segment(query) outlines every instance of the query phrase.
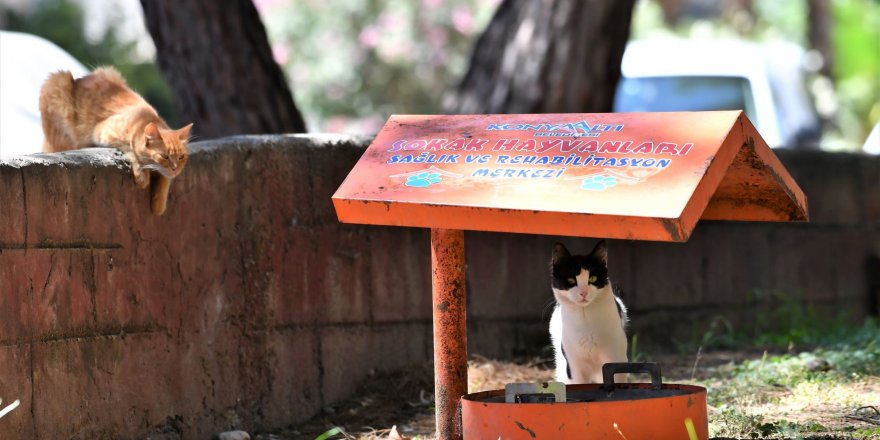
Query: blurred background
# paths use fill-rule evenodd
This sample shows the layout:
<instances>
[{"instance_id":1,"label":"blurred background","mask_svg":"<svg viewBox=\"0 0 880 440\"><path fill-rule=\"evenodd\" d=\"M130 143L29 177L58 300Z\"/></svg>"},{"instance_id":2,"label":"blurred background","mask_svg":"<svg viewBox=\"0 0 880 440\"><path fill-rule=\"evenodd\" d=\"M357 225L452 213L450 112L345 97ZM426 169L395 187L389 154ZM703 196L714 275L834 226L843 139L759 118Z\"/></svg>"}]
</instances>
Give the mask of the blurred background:
<instances>
[{"instance_id":1,"label":"blurred background","mask_svg":"<svg viewBox=\"0 0 880 440\"><path fill-rule=\"evenodd\" d=\"M390 114L573 111L637 111L745 109L771 146L880 153L880 145L865 142L880 118L880 0L637 0L629 11L614 11L603 24L621 32L605 32L609 39L629 38L619 83L615 74L599 77L601 88L617 90L612 109L597 103L568 106L558 103L538 104L544 96L577 94L577 68L564 70L561 80L545 82L540 88L515 78L508 87L532 91L526 102L520 97L497 98L504 74L478 63L516 63L515 76L554 76L547 66L561 63L544 52L562 52L585 59L581 66L585 76L591 62L603 63L616 58L592 57L591 48L603 48L589 35L579 34L577 21L541 26L541 11L522 6L499 10L501 0L299 0L253 0L269 42L272 57L282 69L307 131L375 134ZM175 103L175 95L156 63L158 53L145 23L144 12L138 0L1 0L0 29L37 35L55 43L88 69L107 63L118 67L133 87L148 99L173 126L180 124L181 103ZM2 67L8 85L19 63L12 58L13 44L6 37ZM526 37L529 44L541 47L512 52L508 46ZM490 35L492 16L500 29L506 19L509 34ZM6 156L13 150L9 127L2 127ZM59 68L56 58L39 57L48 72ZM550 60L533 73L529 63L544 57ZM43 78L32 74L30 89L38 88ZM202 138L229 134L202 132ZM480 82L480 68L491 73ZM11 99L4 95L7 116Z\"/></svg>"}]
</instances>

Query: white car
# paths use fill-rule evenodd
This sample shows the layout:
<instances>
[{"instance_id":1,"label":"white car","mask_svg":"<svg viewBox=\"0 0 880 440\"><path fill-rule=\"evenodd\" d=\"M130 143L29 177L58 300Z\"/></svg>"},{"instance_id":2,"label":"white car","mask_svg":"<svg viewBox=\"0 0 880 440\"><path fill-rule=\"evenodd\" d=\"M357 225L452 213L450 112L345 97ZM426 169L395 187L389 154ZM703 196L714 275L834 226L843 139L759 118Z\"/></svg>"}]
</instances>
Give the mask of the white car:
<instances>
[{"instance_id":1,"label":"white car","mask_svg":"<svg viewBox=\"0 0 880 440\"><path fill-rule=\"evenodd\" d=\"M0 31L0 158L41 152L43 139L38 100L41 85L51 73L61 70L68 70L76 77L84 76L89 72L84 66L65 51L47 40L33 35L15 32Z\"/></svg>"},{"instance_id":2,"label":"white car","mask_svg":"<svg viewBox=\"0 0 880 440\"><path fill-rule=\"evenodd\" d=\"M803 68L804 52L797 45L781 43L764 45L734 40L702 40L661 39L636 41L628 43L621 66L622 77L618 85L614 106L615 112L729 110L742 109L771 147L806 148L817 148L821 130L821 124L806 88Z\"/></svg>"}]
</instances>

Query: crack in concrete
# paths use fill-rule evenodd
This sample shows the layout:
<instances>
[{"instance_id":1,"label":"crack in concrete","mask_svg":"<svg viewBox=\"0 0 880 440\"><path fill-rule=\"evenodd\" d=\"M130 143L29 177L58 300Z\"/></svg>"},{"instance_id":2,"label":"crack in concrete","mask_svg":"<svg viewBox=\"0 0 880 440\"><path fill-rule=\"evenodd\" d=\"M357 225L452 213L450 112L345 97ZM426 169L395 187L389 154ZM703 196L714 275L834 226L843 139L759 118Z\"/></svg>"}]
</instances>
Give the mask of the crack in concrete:
<instances>
[{"instance_id":1,"label":"crack in concrete","mask_svg":"<svg viewBox=\"0 0 880 440\"><path fill-rule=\"evenodd\" d=\"M28 239L28 217L27 213L28 209L27 204L27 195L25 181L24 168L20 168L21 183L22 189L23 205L24 227L24 249L27 249Z\"/></svg>"},{"instance_id":2,"label":"crack in concrete","mask_svg":"<svg viewBox=\"0 0 880 440\"><path fill-rule=\"evenodd\" d=\"M57 250L77 250L102 251L120 249L124 248L121 244L115 243L95 243L82 241L68 242L58 242L44 241L34 246L29 245L26 241L23 243L8 243L0 242L0 250L48 250L52 251Z\"/></svg>"},{"instance_id":3,"label":"crack in concrete","mask_svg":"<svg viewBox=\"0 0 880 440\"><path fill-rule=\"evenodd\" d=\"M55 263L55 258L57 254L53 253L50 257L50 267L45 281L43 284L42 290L41 290L44 297L45 297L45 293L47 289L49 282L54 271Z\"/></svg>"},{"instance_id":4,"label":"crack in concrete","mask_svg":"<svg viewBox=\"0 0 880 440\"><path fill-rule=\"evenodd\" d=\"M323 408L325 405L324 393L325 395L325 372L323 363L322 348L322 339L319 332L316 328L313 332L313 347L314 353L313 360L317 369L318 377L317 384L318 382L318 400L319 408Z\"/></svg>"},{"instance_id":5,"label":"crack in concrete","mask_svg":"<svg viewBox=\"0 0 880 440\"><path fill-rule=\"evenodd\" d=\"M33 343L50 343L76 341L87 341L105 339L121 338L130 336L147 335L164 331L165 329L151 325L135 325L131 326L119 326L107 327L95 330L87 328L81 329L78 333L74 332L59 335L51 334L41 337L35 338L32 333L26 338L18 338L14 339L0 340L0 348L13 347L20 347L26 345L30 345L33 350Z\"/></svg>"},{"instance_id":6,"label":"crack in concrete","mask_svg":"<svg viewBox=\"0 0 880 440\"><path fill-rule=\"evenodd\" d=\"M33 279L28 276L29 284L28 294L29 296L28 307L29 311L28 340L30 370L29 372L31 389L29 407L31 418L32 434L37 437L37 421L35 409L35 387L36 389L35 378L34 342L33 327Z\"/></svg>"},{"instance_id":7,"label":"crack in concrete","mask_svg":"<svg viewBox=\"0 0 880 440\"><path fill-rule=\"evenodd\" d=\"M90 293L91 312L94 325L98 325L97 296L98 293L96 272L95 255L94 251L90 251L90 257L89 277L87 282Z\"/></svg>"}]
</instances>

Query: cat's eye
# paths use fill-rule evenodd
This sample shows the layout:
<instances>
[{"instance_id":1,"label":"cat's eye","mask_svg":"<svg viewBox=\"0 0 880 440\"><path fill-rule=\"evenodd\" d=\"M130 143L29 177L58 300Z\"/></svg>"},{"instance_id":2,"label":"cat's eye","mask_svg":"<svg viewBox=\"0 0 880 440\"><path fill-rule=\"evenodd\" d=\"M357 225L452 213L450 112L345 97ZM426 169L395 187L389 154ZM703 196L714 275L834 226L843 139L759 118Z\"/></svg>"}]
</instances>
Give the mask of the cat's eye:
<instances>
[{"instance_id":1,"label":"cat's eye","mask_svg":"<svg viewBox=\"0 0 880 440\"><path fill-rule=\"evenodd\" d=\"M570 278L567 280L569 284L573 285L576 284L576 279L574 278Z\"/></svg>"},{"instance_id":2,"label":"cat's eye","mask_svg":"<svg viewBox=\"0 0 880 440\"><path fill-rule=\"evenodd\" d=\"M589 277L588 282L590 284L594 284L597 280L597 276L594 275Z\"/></svg>"}]
</instances>

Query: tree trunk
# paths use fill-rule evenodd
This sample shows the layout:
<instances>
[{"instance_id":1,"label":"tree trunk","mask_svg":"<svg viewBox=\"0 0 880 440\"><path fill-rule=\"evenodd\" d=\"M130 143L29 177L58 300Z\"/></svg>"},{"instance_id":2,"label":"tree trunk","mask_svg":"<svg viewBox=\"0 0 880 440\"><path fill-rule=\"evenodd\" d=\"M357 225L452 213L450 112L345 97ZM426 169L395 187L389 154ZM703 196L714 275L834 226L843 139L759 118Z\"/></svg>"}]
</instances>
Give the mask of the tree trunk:
<instances>
[{"instance_id":1,"label":"tree trunk","mask_svg":"<svg viewBox=\"0 0 880 440\"><path fill-rule=\"evenodd\" d=\"M447 110L459 113L532 113L565 112L606 112L612 109L615 88L620 76L620 63L628 39L634 0L505 0L499 7L488 27L476 44L469 69L455 94L445 102Z\"/></svg>"},{"instance_id":2,"label":"tree trunk","mask_svg":"<svg viewBox=\"0 0 880 440\"><path fill-rule=\"evenodd\" d=\"M179 118L183 123L194 122L193 131L203 138L209 138L240 134L305 132L305 124L294 102L284 74L274 60L265 30L252 0L141 0L146 22L156 47L158 63L172 89Z\"/></svg>"},{"instance_id":3,"label":"tree trunk","mask_svg":"<svg viewBox=\"0 0 880 440\"><path fill-rule=\"evenodd\" d=\"M832 14L831 5L829 0L809 0L808 25L808 38L810 47L818 52L822 57L822 65L820 69L820 73L829 78L833 79L833 67L835 60L832 38Z\"/></svg>"}]
</instances>

